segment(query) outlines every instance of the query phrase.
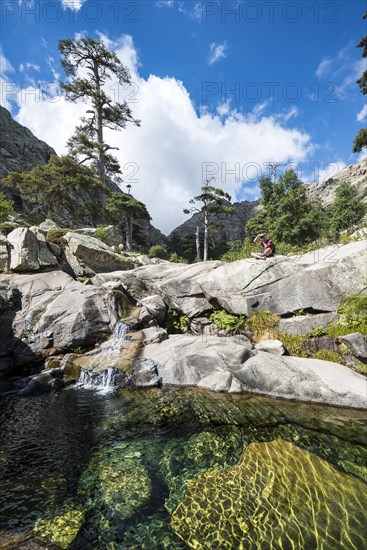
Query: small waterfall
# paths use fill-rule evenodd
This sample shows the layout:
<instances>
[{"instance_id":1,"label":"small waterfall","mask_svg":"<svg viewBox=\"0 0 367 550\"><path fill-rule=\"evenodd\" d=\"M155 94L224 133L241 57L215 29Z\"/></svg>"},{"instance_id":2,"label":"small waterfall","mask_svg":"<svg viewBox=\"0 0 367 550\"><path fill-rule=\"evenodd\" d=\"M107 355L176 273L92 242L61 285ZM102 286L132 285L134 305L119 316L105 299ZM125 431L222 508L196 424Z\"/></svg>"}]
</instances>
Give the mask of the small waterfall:
<instances>
[{"instance_id":1,"label":"small waterfall","mask_svg":"<svg viewBox=\"0 0 367 550\"><path fill-rule=\"evenodd\" d=\"M86 368L81 368L80 374L77 386L89 389L93 389L98 391L98 393L108 393L115 389L118 378L121 377L121 371L111 366L104 369L99 368L95 370ZM88 354L91 358L91 362L98 356L104 356L102 361L106 364L111 364L111 357L118 357L121 352L123 346L123 342L128 338L129 326L119 321L116 324L110 339L105 342L96 350Z\"/></svg>"},{"instance_id":2,"label":"small waterfall","mask_svg":"<svg viewBox=\"0 0 367 550\"><path fill-rule=\"evenodd\" d=\"M127 339L130 326L118 321L115 326L112 334L110 338L106 341L101 344L99 348L90 354L94 356L102 354L102 353L107 354L110 356L118 356L120 352L123 345L123 342Z\"/></svg>"},{"instance_id":3,"label":"small waterfall","mask_svg":"<svg viewBox=\"0 0 367 550\"><path fill-rule=\"evenodd\" d=\"M77 386L82 387L86 389L90 389L97 390L100 394L108 393L115 390L115 380L117 373L117 369L112 368L108 368L100 371L96 371L90 370L86 368L81 368L80 374Z\"/></svg>"}]
</instances>

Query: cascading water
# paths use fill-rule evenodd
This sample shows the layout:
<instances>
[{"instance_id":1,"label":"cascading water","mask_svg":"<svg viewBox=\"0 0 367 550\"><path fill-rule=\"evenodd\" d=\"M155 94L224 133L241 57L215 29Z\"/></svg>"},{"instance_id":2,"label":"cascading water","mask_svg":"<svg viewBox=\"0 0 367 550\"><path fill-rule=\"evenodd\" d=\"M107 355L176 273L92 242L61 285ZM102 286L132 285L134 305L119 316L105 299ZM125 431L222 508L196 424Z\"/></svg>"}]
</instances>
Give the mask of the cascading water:
<instances>
[{"instance_id":1,"label":"cascading water","mask_svg":"<svg viewBox=\"0 0 367 550\"><path fill-rule=\"evenodd\" d=\"M101 371L95 371L83 368L82 368L80 372L79 380L77 386L80 386L86 389L91 389L96 390L100 393L107 393L113 391L115 387L116 369L112 368L108 368Z\"/></svg>"},{"instance_id":2,"label":"cascading water","mask_svg":"<svg viewBox=\"0 0 367 550\"><path fill-rule=\"evenodd\" d=\"M77 386L83 387L83 388L96 390L100 393L107 393L113 391L116 387L116 381L121 375L121 371L113 367L109 367L104 369L94 369L82 368L80 374ZM102 344L99 348L89 354L92 358L103 354L106 358L106 364L110 361L111 357L118 357L122 350L124 341L128 338L129 326L120 321L116 324L110 339Z\"/></svg>"}]
</instances>

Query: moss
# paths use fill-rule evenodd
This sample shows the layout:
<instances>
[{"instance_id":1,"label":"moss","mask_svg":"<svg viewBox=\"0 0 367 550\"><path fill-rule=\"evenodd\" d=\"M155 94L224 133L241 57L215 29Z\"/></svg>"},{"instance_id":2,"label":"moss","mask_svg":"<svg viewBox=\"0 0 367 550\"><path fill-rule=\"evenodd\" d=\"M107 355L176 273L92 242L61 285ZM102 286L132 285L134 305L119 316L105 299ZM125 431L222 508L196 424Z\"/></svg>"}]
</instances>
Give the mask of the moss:
<instances>
[{"instance_id":1,"label":"moss","mask_svg":"<svg viewBox=\"0 0 367 550\"><path fill-rule=\"evenodd\" d=\"M11 222L2 222L4 223L0 223L0 233L1 233L6 236L12 231L17 228L20 227L19 224Z\"/></svg>"},{"instance_id":2,"label":"moss","mask_svg":"<svg viewBox=\"0 0 367 550\"><path fill-rule=\"evenodd\" d=\"M37 519L34 529L35 535L45 539L49 542L57 544L63 549L67 549L78 533L83 522L84 516L84 512L81 510L75 509L69 511L62 515L49 519Z\"/></svg>"},{"instance_id":3,"label":"moss","mask_svg":"<svg viewBox=\"0 0 367 550\"><path fill-rule=\"evenodd\" d=\"M307 342L307 336L289 334L278 332L276 332L276 338L280 340L284 345L290 355L295 356L304 357L308 357Z\"/></svg>"},{"instance_id":4,"label":"moss","mask_svg":"<svg viewBox=\"0 0 367 550\"><path fill-rule=\"evenodd\" d=\"M49 242L57 244L60 246L66 243L64 236L71 230L67 228L62 228L64 229L52 229L47 232L46 239Z\"/></svg>"},{"instance_id":5,"label":"moss","mask_svg":"<svg viewBox=\"0 0 367 550\"><path fill-rule=\"evenodd\" d=\"M345 364L345 362L342 356L337 352L329 350L324 349L320 349L320 350L313 354L312 357L313 359L317 359L321 360L328 361L340 364Z\"/></svg>"},{"instance_id":6,"label":"moss","mask_svg":"<svg viewBox=\"0 0 367 550\"><path fill-rule=\"evenodd\" d=\"M342 316L342 323L346 324L351 328L361 325L367 325L367 295L355 294L346 297L340 304L337 310Z\"/></svg>"},{"instance_id":7,"label":"moss","mask_svg":"<svg viewBox=\"0 0 367 550\"><path fill-rule=\"evenodd\" d=\"M327 330L324 328L319 328L315 327L309 331L307 335L307 338L317 338L323 336L327 334Z\"/></svg>"},{"instance_id":8,"label":"moss","mask_svg":"<svg viewBox=\"0 0 367 550\"><path fill-rule=\"evenodd\" d=\"M355 332L359 332L365 336L367 336L367 323L360 323L351 325L339 322L341 323L331 323L328 327L326 331L327 335L335 337L344 336Z\"/></svg>"},{"instance_id":9,"label":"moss","mask_svg":"<svg viewBox=\"0 0 367 550\"><path fill-rule=\"evenodd\" d=\"M261 310L257 311L254 311L252 315L248 318L245 324L246 329L251 331L254 335L254 339L257 343L261 338L265 337L267 338L276 337L276 328L279 322L280 318L279 316L269 311L265 310Z\"/></svg>"}]
</instances>

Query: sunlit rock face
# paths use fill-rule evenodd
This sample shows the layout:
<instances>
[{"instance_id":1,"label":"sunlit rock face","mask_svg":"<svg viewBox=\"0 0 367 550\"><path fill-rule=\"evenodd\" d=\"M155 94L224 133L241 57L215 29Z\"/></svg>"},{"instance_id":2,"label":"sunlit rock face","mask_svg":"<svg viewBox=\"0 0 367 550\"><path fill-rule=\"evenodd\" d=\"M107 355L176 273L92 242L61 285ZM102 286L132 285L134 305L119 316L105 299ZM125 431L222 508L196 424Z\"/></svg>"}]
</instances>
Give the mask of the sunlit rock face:
<instances>
[{"instance_id":1,"label":"sunlit rock face","mask_svg":"<svg viewBox=\"0 0 367 550\"><path fill-rule=\"evenodd\" d=\"M171 527L190 548L217 548L224 549L243 548L253 550L279 548L324 548L330 550L365 548L365 512L367 504L367 487L364 482L342 473L322 459L283 440L276 440L269 443L252 443L245 451L237 465L220 470L210 469L189 484L185 496L172 515Z\"/></svg>"}]
</instances>

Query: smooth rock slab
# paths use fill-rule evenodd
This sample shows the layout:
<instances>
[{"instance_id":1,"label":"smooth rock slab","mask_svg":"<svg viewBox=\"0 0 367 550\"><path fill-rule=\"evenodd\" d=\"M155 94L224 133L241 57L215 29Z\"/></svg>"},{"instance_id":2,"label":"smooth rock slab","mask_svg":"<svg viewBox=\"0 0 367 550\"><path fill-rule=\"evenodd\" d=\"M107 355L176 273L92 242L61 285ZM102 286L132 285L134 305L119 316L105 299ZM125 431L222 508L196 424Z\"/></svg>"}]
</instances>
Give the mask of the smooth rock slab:
<instances>
[{"instance_id":1,"label":"smooth rock slab","mask_svg":"<svg viewBox=\"0 0 367 550\"><path fill-rule=\"evenodd\" d=\"M152 360L157 366L163 384L198 386L216 391L230 391L234 377L234 373L242 367L245 361L254 355L251 342L244 336L229 337L205 336L201 337L187 334L170 335L169 339L157 344L150 344L145 346L142 353L144 358Z\"/></svg>"},{"instance_id":2,"label":"smooth rock slab","mask_svg":"<svg viewBox=\"0 0 367 550\"><path fill-rule=\"evenodd\" d=\"M184 498L172 515L171 527L190 548L215 548L223 550L244 549L249 550L290 548L339 550L344 547L353 550L365 549L365 514L367 503L366 484L355 477L344 474L322 459L285 441L276 440L269 443L252 443L244 452L238 464L221 470L211 469L200 475L197 480L189 482Z\"/></svg>"},{"instance_id":3,"label":"smooth rock slab","mask_svg":"<svg viewBox=\"0 0 367 550\"><path fill-rule=\"evenodd\" d=\"M240 370L235 371L235 375L242 384L243 390L271 396L304 401L325 403L358 408L367 408L367 378L342 365L327 361L295 357L280 357L264 352L259 351L257 355L249 359Z\"/></svg>"}]
</instances>

